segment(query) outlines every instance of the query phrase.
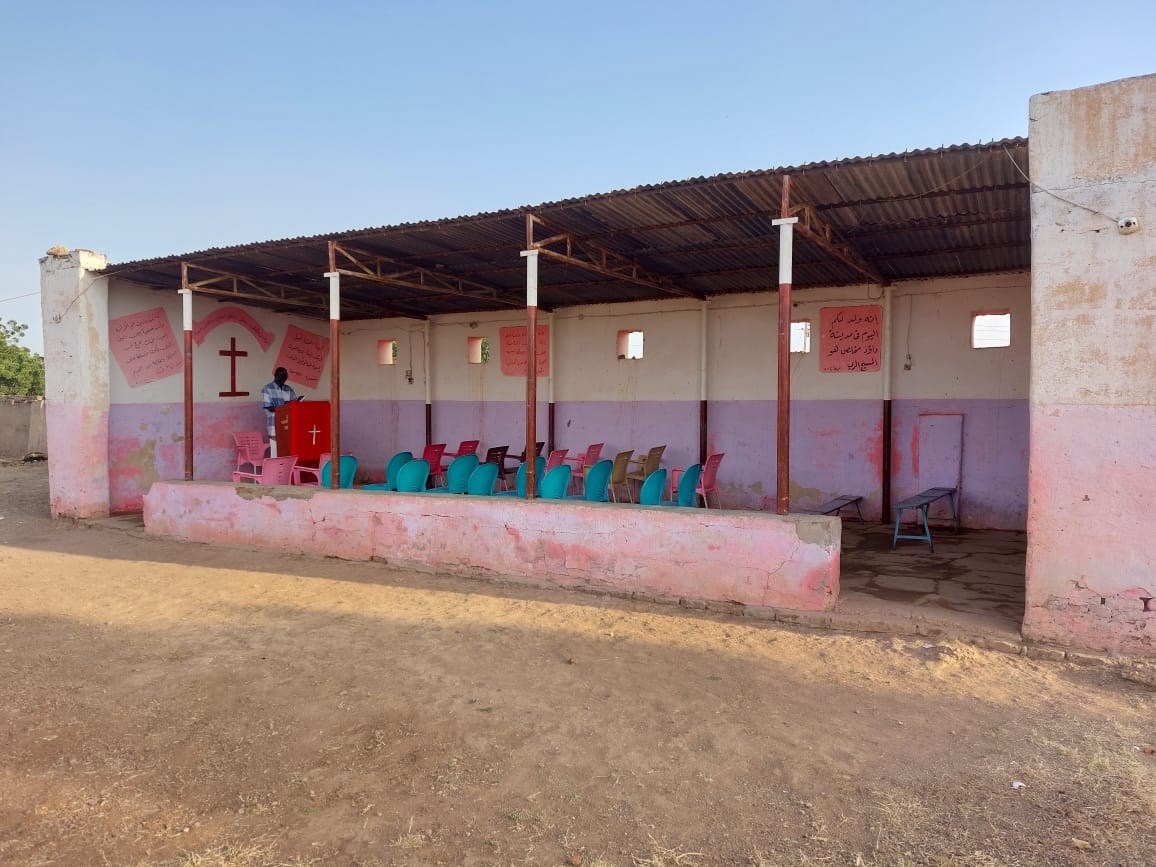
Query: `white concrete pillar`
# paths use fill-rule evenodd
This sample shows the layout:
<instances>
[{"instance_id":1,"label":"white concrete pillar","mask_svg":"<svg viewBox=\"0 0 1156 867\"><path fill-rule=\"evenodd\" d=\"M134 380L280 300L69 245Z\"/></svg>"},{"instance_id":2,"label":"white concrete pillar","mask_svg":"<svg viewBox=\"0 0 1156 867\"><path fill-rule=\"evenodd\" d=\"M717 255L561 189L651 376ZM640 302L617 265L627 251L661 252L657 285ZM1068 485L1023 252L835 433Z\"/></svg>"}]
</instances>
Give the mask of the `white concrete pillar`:
<instances>
[{"instance_id":1,"label":"white concrete pillar","mask_svg":"<svg viewBox=\"0 0 1156 867\"><path fill-rule=\"evenodd\" d=\"M108 517L109 511L109 390L108 279L99 273L107 267L107 257L84 249L49 254L41 259L41 294L45 356L47 448L49 459L50 508L53 516L76 518Z\"/></svg>"},{"instance_id":2,"label":"white concrete pillar","mask_svg":"<svg viewBox=\"0 0 1156 867\"><path fill-rule=\"evenodd\" d=\"M1027 582L1024 633L1029 639L1156 657L1156 555L1152 545L1156 466L1156 275L1156 74L1079 89L1041 94L1031 98L1029 124L1032 231L1031 273L1032 321Z\"/></svg>"}]
</instances>

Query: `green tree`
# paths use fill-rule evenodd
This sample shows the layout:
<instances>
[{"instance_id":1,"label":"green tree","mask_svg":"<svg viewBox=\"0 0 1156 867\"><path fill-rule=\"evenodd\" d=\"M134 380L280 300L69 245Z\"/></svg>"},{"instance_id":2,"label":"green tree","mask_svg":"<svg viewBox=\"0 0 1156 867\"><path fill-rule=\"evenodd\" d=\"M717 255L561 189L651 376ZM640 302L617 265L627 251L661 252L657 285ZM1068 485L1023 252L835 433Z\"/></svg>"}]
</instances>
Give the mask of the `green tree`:
<instances>
[{"instance_id":1,"label":"green tree","mask_svg":"<svg viewBox=\"0 0 1156 867\"><path fill-rule=\"evenodd\" d=\"M21 396L43 396L45 388L44 359L21 345L16 342L26 333L28 326L11 320L6 323L0 322L0 395Z\"/></svg>"}]
</instances>

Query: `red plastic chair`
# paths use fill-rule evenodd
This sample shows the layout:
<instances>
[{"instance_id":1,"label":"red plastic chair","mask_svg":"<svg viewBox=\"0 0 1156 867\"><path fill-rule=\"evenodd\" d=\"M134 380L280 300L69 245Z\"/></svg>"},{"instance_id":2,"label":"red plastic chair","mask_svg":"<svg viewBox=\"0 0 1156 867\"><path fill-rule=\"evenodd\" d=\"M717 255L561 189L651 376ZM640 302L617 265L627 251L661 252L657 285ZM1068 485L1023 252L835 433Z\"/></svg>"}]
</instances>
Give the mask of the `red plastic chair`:
<instances>
[{"instance_id":1,"label":"red plastic chair","mask_svg":"<svg viewBox=\"0 0 1156 867\"><path fill-rule=\"evenodd\" d=\"M701 497L705 508L710 508L708 495L713 492L716 498L717 507L721 510L721 498L718 491L717 478L717 471L726 453L716 453L708 456L696 491L697 495Z\"/></svg>"},{"instance_id":2,"label":"red plastic chair","mask_svg":"<svg viewBox=\"0 0 1156 867\"><path fill-rule=\"evenodd\" d=\"M545 468L547 473L552 469L561 465L565 460L569 449L559 449L550 452Z\"/></svg>"},{"instance_id":3,"label":"red plastic chair","mask_svg":"<svg viewBox=\"0 0 1156 867\"><path fill-rule=\"evenodd\" d=\"M245 431L233 433L237 451L235 471L240 471L246 466L250 466L253 473L258 471L262 462L266 459L269 451L269 443L265 441L265 434L260 431Z\"/></svg>"},{"instance_id":4,"label":"red plastic chair","mask_svg":"<svg viewBox=\"0 0 1156 867\"><path fill-rule=\"evenodd\" d=\"M292 479L293 471L297 461L297 456L283 456L285 457L266 458L262 461L260 467L254 472L245 472L237 471L232 474L233 482L250 481L263 485L289 485Z\"/></svg>"},{"instance_id":5,"label":"red plastic chair","mask_svg":"<svg viewBox=\"0 0 1156 867\"><path fill-rule=\"evenodd\" d=\"M425 446L420 459L428 462L435 479L443 473L441 462L445 453L446 443L439 443L437 444L428 444Z\"/></svg>"}]
</instances>

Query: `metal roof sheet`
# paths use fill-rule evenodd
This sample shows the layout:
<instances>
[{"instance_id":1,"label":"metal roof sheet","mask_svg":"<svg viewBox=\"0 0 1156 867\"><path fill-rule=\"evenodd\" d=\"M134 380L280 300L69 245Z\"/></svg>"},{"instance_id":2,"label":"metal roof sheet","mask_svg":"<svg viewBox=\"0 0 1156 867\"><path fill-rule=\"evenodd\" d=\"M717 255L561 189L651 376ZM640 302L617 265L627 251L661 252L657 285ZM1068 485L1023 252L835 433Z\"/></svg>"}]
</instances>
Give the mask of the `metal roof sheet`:
<instances>
[{"instance_id":1,"label":"metal roof sheet","mask_svg":"<svg viewBox=\"0 0 1156 867\"><path fill-rule=\"evenodd\" d=\"M182 263L232 274L248 287L218 294L225 300L328 318L328 243L334 241L388 261L395 270L423 269L434 282L393 286L347 276L342 281L343 316L352 319L507 309L524 304L525 265L519 254L526 245L526 214L545 221L535 239L558 233L636 265L655 280L645 285L543 257L540 269L540 304L543 308L666 297L674 291L699 297L777 288L778 231L770 222L780 214L783 178L791 176L791 204L804 205L831 230L830 246L799 232L795 241L794 287L800 288L865 282L863 266L887 282L1023 270L1030 265L1030 219L1027 139L1015 138L985 144L963 145L674 181L488 213L222 247L110 265L108 273L164 291L180 288ZM437 284L438 279L463 282L458 290Z\"/></svg>"}]
</instances>

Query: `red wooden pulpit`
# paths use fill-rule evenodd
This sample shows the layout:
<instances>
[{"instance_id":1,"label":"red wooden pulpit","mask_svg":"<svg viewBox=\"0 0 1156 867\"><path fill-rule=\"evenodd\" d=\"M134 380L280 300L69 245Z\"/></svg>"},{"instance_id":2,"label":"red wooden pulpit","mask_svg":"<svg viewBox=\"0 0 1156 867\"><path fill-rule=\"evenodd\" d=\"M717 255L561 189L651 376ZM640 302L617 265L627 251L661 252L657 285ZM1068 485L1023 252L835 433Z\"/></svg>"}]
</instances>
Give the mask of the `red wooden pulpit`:
<instances>
[{"instance_id":1,"label":"red wooden pulpit","mask_svg":"<svg viewBox=\"0 0 1156 867\"><path fill-rule=\"evenodd\" d=\"M317 466L321 453L330 451L330 403L326 401L299 401L285 404L276 408L273 416L277 440L277 452L278 456L297 455L299 464Z\"/></svg>"}]
</instances>

